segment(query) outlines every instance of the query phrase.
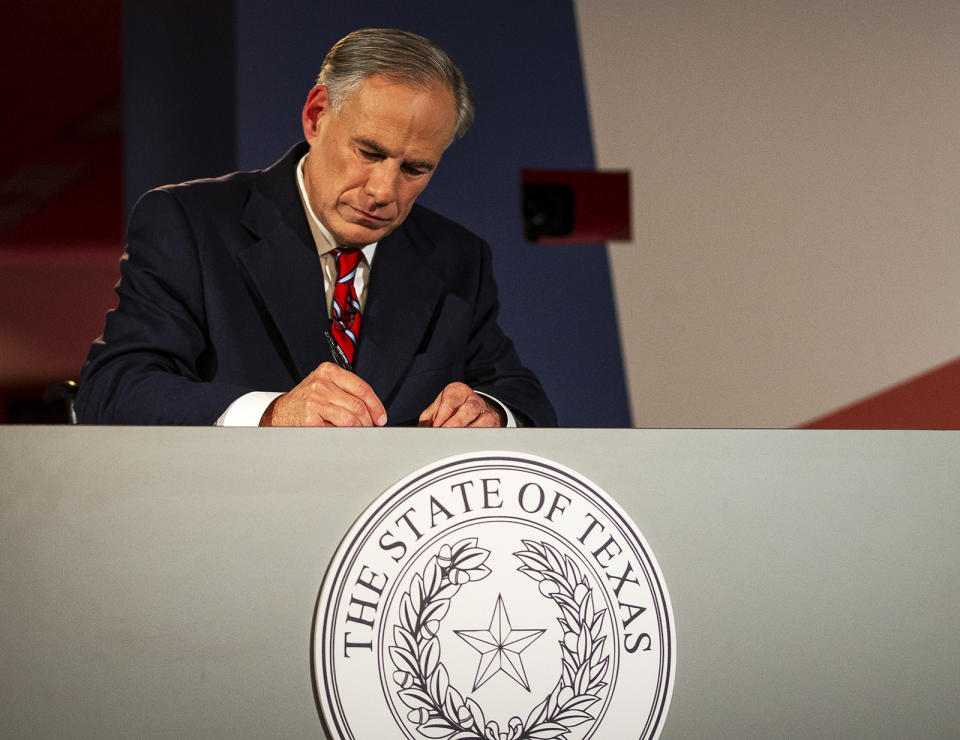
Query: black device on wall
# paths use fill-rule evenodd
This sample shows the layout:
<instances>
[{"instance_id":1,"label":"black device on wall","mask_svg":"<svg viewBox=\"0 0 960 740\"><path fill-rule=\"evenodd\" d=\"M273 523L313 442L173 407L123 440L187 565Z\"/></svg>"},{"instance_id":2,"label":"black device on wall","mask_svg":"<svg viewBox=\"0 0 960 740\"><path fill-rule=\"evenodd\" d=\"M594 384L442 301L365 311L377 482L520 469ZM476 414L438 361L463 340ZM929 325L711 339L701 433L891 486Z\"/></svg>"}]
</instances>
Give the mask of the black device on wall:
<instances>
[{"instance_id":1,"label":"black device on wall","mask_svg":"<svg viewBox=\"0 0 960 740\"><path fill-rule=\"evenodd\" d=\"M525 236L528 241L544 244L618 241L631 239L630 179L628 171L558 170L526 170L521 170L523 216Z\"/></svg>"}]
</instances>

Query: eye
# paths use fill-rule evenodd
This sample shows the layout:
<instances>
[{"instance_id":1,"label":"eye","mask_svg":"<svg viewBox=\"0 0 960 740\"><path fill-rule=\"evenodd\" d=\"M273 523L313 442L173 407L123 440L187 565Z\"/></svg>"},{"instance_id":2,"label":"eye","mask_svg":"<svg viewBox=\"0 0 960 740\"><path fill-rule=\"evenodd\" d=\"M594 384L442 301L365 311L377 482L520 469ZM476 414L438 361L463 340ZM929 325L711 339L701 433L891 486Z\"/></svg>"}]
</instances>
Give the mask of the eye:
<instances>
[{"instance_id":1,"label":"eye","mask_svg":"<svg viewBox=\"0 0 960 740\"><path fill-rule=\"evenodd\" d=\"M426 174L430 171L424 168L413 165L403 165L402 168L407 175L418 177Z\"/></svg>"},{"instance_id":2,"label":"eye","mask_svg":"<svg viewBox=\"0 0 960 740\"><path fill-rule=\"evenodd\" d=\"M379 161L384 157L379 153L371 150L359 149L360 153L363 158L369 161Z\"/></svg>"}]
</instances>

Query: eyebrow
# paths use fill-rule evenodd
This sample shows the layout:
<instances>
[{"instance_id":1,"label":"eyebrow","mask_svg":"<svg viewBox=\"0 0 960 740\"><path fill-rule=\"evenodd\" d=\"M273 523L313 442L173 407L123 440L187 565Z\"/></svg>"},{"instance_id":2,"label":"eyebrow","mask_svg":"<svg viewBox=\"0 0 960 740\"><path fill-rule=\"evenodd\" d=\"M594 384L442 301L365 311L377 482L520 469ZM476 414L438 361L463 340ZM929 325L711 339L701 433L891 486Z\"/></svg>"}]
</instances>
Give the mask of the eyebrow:
<instances>
[{"instance_id":1,"label":"eyebrow","mask_svg":"<svg viewBox=\"0 0 960 740\"><path fill-rule=\"evenodd\" d=\"M390 159L394 156L386 149L374 140L363 138L356 138L355 143L364 148L374 152L379 155ZM432 171L435 167L435 163L427 160L403 160L405 165L410 166L427 171Z\"/></svg>"}]
</instances>

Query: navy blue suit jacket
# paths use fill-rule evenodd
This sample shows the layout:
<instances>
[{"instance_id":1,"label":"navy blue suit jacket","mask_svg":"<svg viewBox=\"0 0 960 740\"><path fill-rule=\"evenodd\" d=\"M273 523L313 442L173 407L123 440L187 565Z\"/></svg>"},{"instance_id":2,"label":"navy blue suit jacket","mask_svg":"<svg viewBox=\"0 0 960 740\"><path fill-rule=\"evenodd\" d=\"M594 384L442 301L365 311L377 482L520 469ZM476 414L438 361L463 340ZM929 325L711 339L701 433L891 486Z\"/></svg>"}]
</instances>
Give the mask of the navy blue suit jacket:
<instances>
[{"instance_id":1,"label":"navy blue suit jacket","mask_svg":"<svg viewBox=\"0 0 960 740\"><path fill-rule=\"evenodd\" d=\"M119 306L108 314L104 333L92 346L80 378L77 408L80 423L212 425L231 402L251 390L288 391L331 355L323 333L329 327L321 267L296 185L295 166L307 149L302 142L269 169L159 188L143 196L132 213L118 291ZM467 230L425 208L415 206L403 224L379 243L369 285L354 370L367 381L386 407L390 424L411 424L449 382L460 381L497 398L538 426L555 425L556 417L536 377L520 363L512 344L497 324L498 303L489 246Z\"/></svg>"}]
</instances>

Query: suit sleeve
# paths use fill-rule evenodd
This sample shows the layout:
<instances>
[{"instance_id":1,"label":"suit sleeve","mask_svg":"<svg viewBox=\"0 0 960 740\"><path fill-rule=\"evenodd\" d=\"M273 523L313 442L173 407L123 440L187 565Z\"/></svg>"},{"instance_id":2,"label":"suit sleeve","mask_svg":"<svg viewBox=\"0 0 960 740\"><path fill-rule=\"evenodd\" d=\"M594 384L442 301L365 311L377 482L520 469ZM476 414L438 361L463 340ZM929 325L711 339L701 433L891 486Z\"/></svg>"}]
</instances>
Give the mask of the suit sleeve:
<instances>
[{"instance_id":1,"label":"suit sleeve","mask_svg":"<svg viewBox=\"0 0 960 740\"><path fill-rule=\"evenodd\" d=\"M481 259L472 330L467 344L466 383L476 390L494 397L518 414L523 425L557 426L556 415L539 381L533 373L522 365L512 342L503 332L498 322L499 307L497 287L493 276L491 249L484 241L481 247Z\"/></svg>"},{"instance_id":2,"label":"suit sleeve","mask_svg":"<svg viewBox=\"0 0 960 740\"><path fill-rule=\"evenodd\" d=\"M119 300L117 308L108 313L103 335L93 343L81 374L76 404L80 423L121 424L212 425L232 401L252 389L208 380L213 361L206 331L203 280L196 235L175 196L166 190L154 190L141 197L131 216L126 250L121 260L121 278L116 288Z\"/></svg>"}]
</instances>

